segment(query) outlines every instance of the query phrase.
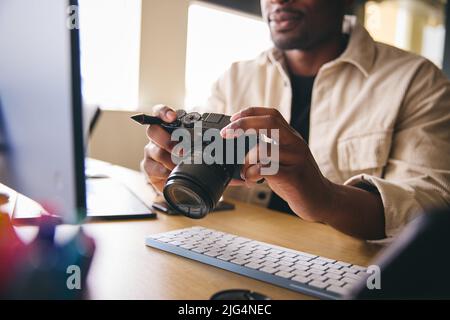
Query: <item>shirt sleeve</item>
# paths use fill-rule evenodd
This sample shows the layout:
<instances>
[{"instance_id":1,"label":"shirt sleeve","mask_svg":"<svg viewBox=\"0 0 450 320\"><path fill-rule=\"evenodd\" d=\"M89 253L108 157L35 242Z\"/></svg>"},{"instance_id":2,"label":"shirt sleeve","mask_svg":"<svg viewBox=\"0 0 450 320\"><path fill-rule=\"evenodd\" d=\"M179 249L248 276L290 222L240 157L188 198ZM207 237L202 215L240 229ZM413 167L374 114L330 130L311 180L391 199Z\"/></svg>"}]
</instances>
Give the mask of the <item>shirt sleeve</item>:
<instances>
[{"instance_id":1,"label":"shirt sleeve","mask_svg":"<svg viewBox=\"0 0 450 320\"><path fill-rule=\"evenodd\" d=\"M392 238L401 230L403 226L424 211L431 208L450 206L450 86L449 82L440 70L427 60L418 69L407 91L395 125L390 155L382 176L378 177L364 174L353 177L346 181L346 185L358 186L362 183L375 186L383 201L385 217L385 235Z\"/></svg>"}]
</instances>

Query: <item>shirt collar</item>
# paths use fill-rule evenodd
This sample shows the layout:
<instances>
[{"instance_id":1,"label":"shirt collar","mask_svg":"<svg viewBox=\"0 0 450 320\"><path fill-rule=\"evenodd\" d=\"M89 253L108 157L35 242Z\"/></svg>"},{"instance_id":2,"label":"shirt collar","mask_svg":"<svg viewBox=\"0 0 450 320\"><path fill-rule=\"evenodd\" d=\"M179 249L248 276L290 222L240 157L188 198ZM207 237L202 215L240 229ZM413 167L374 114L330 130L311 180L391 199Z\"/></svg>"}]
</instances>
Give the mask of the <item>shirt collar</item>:
<instances>
[{"instance_id":1,"label":"shirt collar","mask_svg":"<svg viewBox=\"0 0 450 320\"><path fill-rule=\"evenodd\" d=\"M343 32L349 34L350 34L349 42L345 51L336 59L325 64L322 68L340 64L341 63L348 63L353 65L359 69L364 75L366 78L370 73L374 62L376 51L376 47L374 41L367 31L361 24L357 22L355 16L345 16L343 26ZM278 49L274 48L268 51L267 58L272 63L281 65L286 72L286 65L285 65L283 52Z\"/></svg>"}]
</instances>

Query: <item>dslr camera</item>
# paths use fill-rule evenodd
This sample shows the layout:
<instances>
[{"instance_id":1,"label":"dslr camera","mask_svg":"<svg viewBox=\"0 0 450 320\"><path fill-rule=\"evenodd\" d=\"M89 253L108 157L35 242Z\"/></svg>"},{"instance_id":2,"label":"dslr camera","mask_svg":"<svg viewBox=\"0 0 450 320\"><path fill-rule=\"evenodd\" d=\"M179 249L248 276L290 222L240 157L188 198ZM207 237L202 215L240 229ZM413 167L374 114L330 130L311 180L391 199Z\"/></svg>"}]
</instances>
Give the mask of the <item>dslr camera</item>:
<instances>
[{"instance_id":1,"label":"dslr camera","mask_svg":"<svg viewBox=\"0 0 450 320\"><path fill-rule=\"evenodd\" d=\"M256 135L251 136L246 135L233 139L222 139L219 131L230 123L230 116L214 113L208 113L200 114L196 112L187 113L183 110L177 110L177 120L170 123L164 122L159 118L141 114L133 116L132 119L144 125L158 124L170 134L179 129L186 129L190 136L190 149L176 166L169 176L163 190L164 199L176 210L186 216L196 219L202 218L215 208L231 179L240 179L240 170L246 154L253 147L257 144L258 139ZM204 152L205 148L216 140L220 138L223 149L219 150L220 154L208 154ZM203 162L204 158L209 156L217 160L209 163ZM215 130L214 134L208 133L209 130ZM212 139L204 139L204 135L209 137Z\"/></svg>"}]
</instances>

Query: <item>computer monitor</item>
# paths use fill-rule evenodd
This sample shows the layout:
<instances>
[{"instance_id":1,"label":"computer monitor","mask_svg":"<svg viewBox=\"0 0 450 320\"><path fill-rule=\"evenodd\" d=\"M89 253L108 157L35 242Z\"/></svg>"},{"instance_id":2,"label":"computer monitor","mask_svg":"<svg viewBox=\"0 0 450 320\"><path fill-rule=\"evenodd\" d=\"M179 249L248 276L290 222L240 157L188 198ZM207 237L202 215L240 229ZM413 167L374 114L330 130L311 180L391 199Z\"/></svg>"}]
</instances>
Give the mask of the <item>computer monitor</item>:
<instances>
[{"instance_id":1,"label":"computer monitor","mask_svg":"<svg viewBox=\"0 0 450 320\"><path fill-rule=\"evenodd\" d=\"M78 223L87 218L115 219L120 218L153 218L156 214L149 208L131 191L131 187L111 177L97 174L86 180L83 142L90 127L87 122L83 131L82 118L86 119L88 108L83 108L81 90L79 35L77 29L71 28L77 1L59 0L0 0L0 182L47 206L66 223ZM20 221L35 220L35 215L30 216L25 212L15 212L13 218Z\"/></svg>"},{"instance_id":2,"label":"computer monitor","mask_svg":"<svg viewBox=\"0 0 450 320\"><path fill-rule=\"evenodd\" d=\"M78 30L69 28L69 6L77 4L75 0L0 0L0 163L0 182L37 201L49 204L66 222L75 223L85 216L83 210L86 206L84 167L79 42Z\"/></svg>"}]
</instances>

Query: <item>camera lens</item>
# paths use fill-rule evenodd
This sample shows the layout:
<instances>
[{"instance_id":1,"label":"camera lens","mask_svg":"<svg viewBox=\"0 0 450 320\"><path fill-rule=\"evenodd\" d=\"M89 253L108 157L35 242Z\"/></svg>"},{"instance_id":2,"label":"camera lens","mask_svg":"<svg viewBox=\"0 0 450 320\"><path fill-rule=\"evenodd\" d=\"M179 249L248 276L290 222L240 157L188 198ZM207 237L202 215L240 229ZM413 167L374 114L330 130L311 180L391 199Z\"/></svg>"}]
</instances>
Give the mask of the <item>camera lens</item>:
<instances>
[{"instance_id":1,"label":"camera lens","mask_svg":"<svg viewBox=\"0 0 450 320\"><path fill-rule=\"evenodd\" d=\"M170 205L181 213L191 218L197 219L202 218L212 210L213 210L231 180L232 175L234 171L234 166L214 164L206 166L199 164L192 164L180 163L172 172L169 176L163 191L165 199Z\"/></svg>"},{"instance_id":2,"label":"camera lens","mask_svg":"<svg viewBox=\"0 0 450 320\"><path fill-rule=\"evenodd\" d=\"M166 185L164 189L164 196L171 206L185 215L192 218L201 218L205 216L211 209L211 205L205 200L201 197L201 191L195 188L189 181L179 179L170 181Z\"/></svg>"}]
</instances>

